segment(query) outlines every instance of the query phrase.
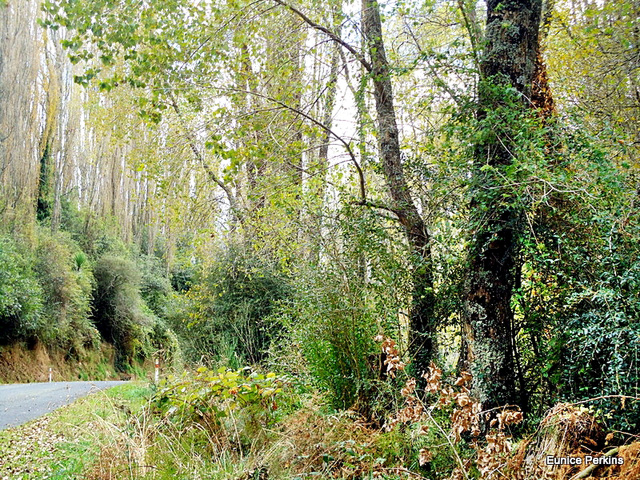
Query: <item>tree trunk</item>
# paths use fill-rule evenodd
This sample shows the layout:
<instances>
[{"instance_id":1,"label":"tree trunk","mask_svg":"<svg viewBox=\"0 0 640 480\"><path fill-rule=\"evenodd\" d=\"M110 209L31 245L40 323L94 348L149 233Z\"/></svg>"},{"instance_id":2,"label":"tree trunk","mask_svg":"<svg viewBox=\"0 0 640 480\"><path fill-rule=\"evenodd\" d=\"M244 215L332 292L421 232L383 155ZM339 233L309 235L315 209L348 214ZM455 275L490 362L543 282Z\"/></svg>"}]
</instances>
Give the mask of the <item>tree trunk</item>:
<instances>
[{"instance_id":1,"label":"tree trunk","mask_svg":"<svg viewBox=\"0 0 640 480\"><path fill-rule=\"evenodd\" d=\"M391 209L397 216L404 229L412 254L412 263L414 264L412 306L410 314L410 351L415 369L418 373L426 369L436 350L436 340L434 308L433 276L429 234L412 198L405 178L402 164L399 137L393 101L393 94L389 68L382 38L382 27L378 3L374 0L362 0L362 27L366 49L370 58L370 62L365 59L363 55L329 29L314 22L301 11L282 0L274 0L274 2L287 8L313 28L326 34L335 42L350 52L370 74L374 85L374 96L376 105L379 152L387 185L391 196ZM361 172L362 204L366 205L362 172Z\"/></svg>"},{"instance_id":2,"label":"tree trunk","mask_svg":"<svg viewBox=\"0 0 640 480\"><path fill-rule=\"evenodd\" d=\"M470 266L466 299L469 324L471 328L472 357L471 361L475 392L485 408L517 403L516 376L513 347L514 339L511 299L517 273L516 263L523 210L521 205L504 200L500 194L507 187L500 184L497 176L483 171L484 166L499 170L511 165L512 157L509 147L510 139L490 137L476 145L471 208L472 223L475 229L470 251ZM539 47L539 30L542 0L488 0L487 5L486 44L481 66L478 118L483 121L491 111L506 107L497 91L507 92L508 86L519 91L522 111L534 109L530 101Z\"/></svg>"},{"instance_id":3,"label":"tree trunk","mask_svg":"<svg viewBox=\"0 0 640 480\"><path fill-rule=\"evenodd\" d=\"M326 87L323 115L322 123L331 129L333 120L333 113L337 92L337 84L340 58L339 45L334 43L332 46L333 50L331 56L330 72ZM319 198L323 199L326 191L326 181L329 164L328 153L331 139L331 135L327 129L322 134L322 142L319 149L318 158L318 167L320 179L319 184L316 191Z\"/></svg>"},{"instance_id":4,"label":"tree trunk","mask_svg":"<svg viewBox=\"0 0 640 480\"><path fill-rule=\"evenodd\" d=\"M377 118L379 150L385 176L392 202L392 207L404 228L413 257L412 261L414 265L413 280L414 287L410 317L410 352L416 373L420 373L426 369L435 352L436 339L435 330L432 262L430 248L430 236L412 198L403 170L397 123L393 100L393 94L389 67L382 38L382 28L378 4L375 0L363 0L363 30L370 59L371 69L370 73L373 81Z\"/></svg>"}]
</instances>

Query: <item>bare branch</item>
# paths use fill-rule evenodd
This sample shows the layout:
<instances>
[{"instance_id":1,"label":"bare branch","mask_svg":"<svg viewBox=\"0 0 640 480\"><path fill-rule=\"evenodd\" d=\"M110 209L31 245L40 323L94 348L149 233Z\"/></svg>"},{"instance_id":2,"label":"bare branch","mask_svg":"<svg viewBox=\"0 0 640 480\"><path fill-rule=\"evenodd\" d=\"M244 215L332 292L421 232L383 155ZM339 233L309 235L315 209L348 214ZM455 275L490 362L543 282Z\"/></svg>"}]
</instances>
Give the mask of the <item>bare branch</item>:
<instances>
[{"instance_id":1,"label":"bare branch","mask_svg":"<svg viewBox=\"0 0 640 480\"><path fill-rule=\"evenodd\" d=\"M357 171L359 179L359 186L361 201L366 201L365 179L363 170L351 148L350 144L326 125L299 109L286 104L285 103L271 97L255 92L232 88L226 90L245 93L256 96L278 105L283 108L291 111L303 117L322 129L342 143L350 157Z\"/></svg>"},{"instance_id":2,"label":"bare branch","mask_svg":"<svg viewBox=\"0 0 640 480\"><path fill-rule=\"evenodd\" d=\"M397 216L396 220L400 221L399 220L400 215L397 210L385 204L384 204L369 200L361 200L357 201L351 202L352 205L364 206L366 207L384 210L392 213Z\"/></svg>"},{"instance_id":3,"label":"bare branch","mask_svg":"<svg viewBox=\"0 0 640 480\"><path fill-rule=\"evenodd\" d=\"M593 462L594 463L577 474L570 479L575 480L585 479L591 476L591 474L602 464ZM615 447L602 455L602 457L611 457L619 452L619 447Z\"/></svg>"},{"instance_id":4,"label":"bare branch","mask_svg":"<svg viewBox=\"0 0 640 480\"><path fill-rule=\"evenodd\" d=\"M316 23L301 11L289 4L281 0L272 0L276 3L288 9L299 17L311 27L328 35L331 39L345 48L359 61L368 72L372 71L371 65L362 54L349 44L343 40L337 35L329 29L321 25Z\"/></svg>"}]
</instances>

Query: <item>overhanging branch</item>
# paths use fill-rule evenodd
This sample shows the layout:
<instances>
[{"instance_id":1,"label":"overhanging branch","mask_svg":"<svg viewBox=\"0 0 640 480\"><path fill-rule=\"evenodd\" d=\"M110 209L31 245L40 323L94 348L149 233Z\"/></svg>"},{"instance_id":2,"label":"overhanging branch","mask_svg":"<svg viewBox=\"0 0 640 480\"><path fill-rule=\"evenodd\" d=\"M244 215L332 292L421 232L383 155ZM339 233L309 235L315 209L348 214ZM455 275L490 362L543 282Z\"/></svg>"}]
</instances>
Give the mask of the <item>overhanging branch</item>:
<instances>
[{"instance_id":1,"label":"overhanging branch","mask_svg":"<svg viewBox=\"0 0 640 480\"><path fill-rule=\"evenodd\" d=\"M342 39L336 34L329 29L315 22L302 12L291 5L281 0L272 0L276 3L288 9L300 18L311 27L328 35L331 39L345 48L359 61L368 72L372 71L371 65L362 54L349 44Z\"/></svg>"},{"instance_id":2,"label":"overhanging branch","mask_svg":"<svg viewBox=\"0 0 640 480\"><path fill-rule=\"evenodd\" d=\"M365 178L363 170L351 148L348 142L323 123L317 120L303 111L271 97L255 92L230 88L229 91L249 94L266 100L295 113L308 120L315 125L319 127L342 143L350 157L351 161L355 167L359 178L360 202L366 202L366 197Z\"/></svg>"}]
</instances>

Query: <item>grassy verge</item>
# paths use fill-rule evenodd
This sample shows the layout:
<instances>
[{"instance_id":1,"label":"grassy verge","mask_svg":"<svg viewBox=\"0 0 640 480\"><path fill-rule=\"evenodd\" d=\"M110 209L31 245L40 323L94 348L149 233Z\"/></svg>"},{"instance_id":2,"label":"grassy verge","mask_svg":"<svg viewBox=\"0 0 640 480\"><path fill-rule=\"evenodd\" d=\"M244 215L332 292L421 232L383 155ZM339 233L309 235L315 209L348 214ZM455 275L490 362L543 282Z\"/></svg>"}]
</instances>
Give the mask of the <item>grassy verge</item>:
<instances>
[{"instance_id":1,"label":"grassy verge","mask_svg":"<svg viewBox=\"0 0 640 480\"><path fill-rule=\"evenodd\" d=\"M98 458L103 455L103 450L123 435L127 435L127 428L134 412L140 411L150 394L150 388L141 383L131 383L93 394L22 426L0 431L0 479L7 479L62 479L109 478L101 477L95 466ZM111 478L131 478L129 471Z\"/></svg>"},{"instance_id":2,"label":"grassy verge","mask_svg":"<svg viewBox=\"0 0 640 480\"><path fill-rule=\"evenodd\" d=\"M418 462L418 451L422 446L416 429L407 427L388 431L367 423L353 411L334 411L315 389L286 376L278 377L273 374L255 375L244 370L208 370L203 368L160 385L152 401L154 390L147 384L133 382L85 397L70 405L23 426L0 432L0 480L52 479L123 480L305 480L309 478L355 480L422 478L446 478L453 461L448 451L434 459L429 476L423 477Z\"/></svg>"},{"instance_id":3,"label":"grassy verge","mask_svg":"<svg viewBox=\"0 0 640 480\"><path fill-rule=\"evenodd\" d=\"M469 397L458 380L455 385L461 389L455 401L435 409L429 410L428 419L421 415L426 409L412 394L409 381L402 391L407 403L395 414L403 416L392 429L365 422L355 411L335 411L329 407L322 395L306 384L285 376L224 369L212 370L202 368L160 384L156 389L139 382L133 382L89 396L26 425L0 432L0 480L28 479L149 480L304 480L313 478L343 480L426 480L497 479L521 479L551 478L566 480L581 470L571 466L550 471L543 459L552 452L556 458L586 455L582 445L596 446L605 439L605 433L585 408L559 404L541 423L546 426L511 449L511 432L493 429L486 437L471 444L453 429L459 427L452 419L459 419L471 426L473 409L463 401ZM607 469L608 478L640 479L640 441L629 445L620 445L618 453L625 463Z\"/></svg>"},{"instance_id":4,"label":"grassy verge","mask_svg":"<svg viewBox=\"0 0 640 480\"><path fill-rule=\"evenodd\" d=\"M269 421L255 422L265 412L238 411L217 425L201 423L197 416L186 422L178 422L165 412L147 408L152 389L142 383L131 383L83 398L73 404L20 427L0 431L0 480L62 479L117 480L130 479L179 480L250 480L268 478L272 480L302 480L308 478L365 479L395 479L403 477L392 474L402 469L392 467L407 453L398 449L399 439L372 429L347 412L326 412L321 398L315 395L294 393L288 387L278 399L278 409L269 414Z\"/></svg>"}]
</instances>

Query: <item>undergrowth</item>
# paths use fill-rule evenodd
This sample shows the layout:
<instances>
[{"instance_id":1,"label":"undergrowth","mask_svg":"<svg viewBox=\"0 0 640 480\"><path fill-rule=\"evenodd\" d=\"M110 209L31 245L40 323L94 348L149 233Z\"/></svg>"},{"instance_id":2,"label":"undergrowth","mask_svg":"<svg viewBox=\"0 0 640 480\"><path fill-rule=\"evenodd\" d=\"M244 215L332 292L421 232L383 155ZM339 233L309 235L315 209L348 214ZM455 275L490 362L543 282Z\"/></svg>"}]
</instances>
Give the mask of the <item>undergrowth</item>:
<instances>
[{"instance_id":1,"label":"undergrowth","mask_svg":"<svg viewBox=\"0 0 640 480\"><path fill-rule=\"evenodd\" d=\"M420 380L407 374L394 340L379 336L387 375L400 385L396 405L381 422L369 422L352 409L334 410L330 400L296 377L244 368L236 370L226 368L212 369L204 367L164 380L157 386L130 384L88 397L28 425L0 433L0 478L21 479L55 478L100 480L117 479L300 480L310 478L353 480L376 479L398 480L402 479L455 480L481 479L539 480L543 478L569 480L582 471L576 467L545 467L545 455L574 456L617 454L627 462L622 466L601 468L611 478L640 479L639 445L619 432L606 432L587 406L563 404L550 411L533 435L524 436L518 426L524 416L516 408L483 409L470 388L472 377L464 371L457 377L448 377L434 363Z\"/></svg>"}]
</instances>

